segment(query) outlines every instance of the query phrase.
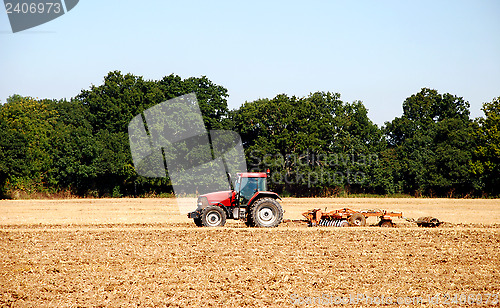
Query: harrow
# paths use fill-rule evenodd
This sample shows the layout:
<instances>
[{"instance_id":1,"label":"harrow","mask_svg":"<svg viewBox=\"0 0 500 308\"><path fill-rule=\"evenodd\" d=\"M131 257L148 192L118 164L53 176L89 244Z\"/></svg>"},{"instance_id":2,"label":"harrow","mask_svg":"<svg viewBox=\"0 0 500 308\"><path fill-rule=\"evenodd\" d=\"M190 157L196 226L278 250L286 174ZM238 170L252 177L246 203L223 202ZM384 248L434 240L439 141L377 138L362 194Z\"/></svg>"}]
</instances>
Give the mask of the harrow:
<instances>
[{"instance_id":1,"label":"harrow","mask_svg":"<svg viewBox=\"0 0 500 308\"><path fill-rule=\"evenodd\" d=\"M378 217L379 221L378 226L383 227L394 227L393 218L400 218L410 222L415 222L418 226L429 227L438 227L441 223L437 218L429 217L419 217L417 220L403 217L402 212L391 212L380 209L368 209L357 211L348 208L344 208L327 212L320 209L315 209L307 211L302 214L306 219L308 226L312 227L316 226L337 227L360 226L365 226L367 217Z\"/></svg>"}]
</instances>

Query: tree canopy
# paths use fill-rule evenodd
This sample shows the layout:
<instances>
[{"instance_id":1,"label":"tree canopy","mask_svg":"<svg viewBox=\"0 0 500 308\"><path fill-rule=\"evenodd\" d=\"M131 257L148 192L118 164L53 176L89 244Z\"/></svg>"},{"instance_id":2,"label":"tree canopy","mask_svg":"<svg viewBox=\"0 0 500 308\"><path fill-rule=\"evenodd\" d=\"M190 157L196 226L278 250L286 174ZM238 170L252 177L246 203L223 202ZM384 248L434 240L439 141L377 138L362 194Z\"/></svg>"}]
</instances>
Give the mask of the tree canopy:
<instances>
[{"instance_id":1,"label":"tree canopy","mask_svg":"<svg viewBox=\"0 0 500 308\"><path fill-rule=\"evenodd\" d=\"M403 115L386 124L384 129L390 148L394 150L395 158L398 162L397 167L393 171L393 177L397 179L403 183L403 191L410 193L436 195L452 194L457 190L463 193L471 193L473 188L468 163L471 159L472 133L472 122L469 118L469 104L460 97L454 96L448 93L440 94L435 90L424 88L420 92L409 97L403 102Z\"/></svg>"},{"instance_id":2,"label":"tree canopy","mask_svg":"<svg viewBox=\"0 0 500 308\"><path fill-rule=\"evenodd\" d=\"M473 173L476 177L476 188L483 191L484 193L496 195L500 194L500 97L496 97L492 102L484 104L482 109L486 117L476 119L472 136L474 141L473 154L473 158L470 164Z\"/></svg>"},{"instance_id":3,"label":"tree canopy","mask_svg":"<svg viewBox=\"0 0 500 308\"><path fill-rule=\"evenodd\" d=\"M317 92L303 98L289 97L283 93L272 99L262 99L244 104L241 108L232 112L233 127L242 136L249 167L258 170L273 169L273 183L290 193L304 195L326 194L341 187L372 187L369 178L377 163L377 154L385 143L380 130L369 120L366 109L361 102L345 103L340 100L340 93Z\"/></svg>"},{"instance_id":4,"label":"tree canopy","mask_svg":"<svg viewBox=\"0 0 500 308\"><path fill-rule=\"evenodd\" d=\"M484 117L470 120L469 103L461 97L426 88L408 97L403 103L403 114L379 128L369 119L366 107L361 101L343 102L339 93L329 92L316 92L302 98L285 94L248 102L233 110L229 110L227 104L228 91L223 87L214 83L204 76L184 79L173 74L158 80L146 80L140 76L113 71L108 74L101 85L92 85L69 100L42 99L13 95L0 108L0 194L6 198L20 192L27 194L68 192L81 196L112 196L172 193L169 178L144 178L136 173L131 157L127 128L130 121L145 110L167 100L195 92L206 129L230 129L240 134L242 140L249 169L256 171L272 170L271 187L282 194L298 196L325 196L348 192L387 194L400 193L433 196L499 196L500 184L500 96L483 105Z\"/></svg>"}]
</instances>

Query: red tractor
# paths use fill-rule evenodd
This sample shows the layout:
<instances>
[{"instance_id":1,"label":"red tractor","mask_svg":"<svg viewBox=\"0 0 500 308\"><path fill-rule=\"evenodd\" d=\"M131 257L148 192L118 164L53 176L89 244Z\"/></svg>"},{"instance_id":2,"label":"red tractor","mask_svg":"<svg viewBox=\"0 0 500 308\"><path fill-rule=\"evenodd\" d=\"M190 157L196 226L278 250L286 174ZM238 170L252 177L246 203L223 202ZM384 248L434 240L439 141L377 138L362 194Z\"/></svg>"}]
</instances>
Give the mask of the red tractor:
<instances>
[{"instance_id":1,"label":"red tractor","mask_svg":"<svg viewBox=\"0 0 500 308\"><path fill-rule=\"evenodd\" d=\"M244 220L247 226L256 227L276 227L282 222L283 216L283 210L277 199L281 199L279 195L273 192L267 191L267 181L268 173L260 172L247 172L243 173L238 173L234 188L229 191L221 191L200 195L197 201L197 209L189 213L188 217L193 219L197 226L213 227L224 226L226 219Z\"/></svg>"}]
</instances>

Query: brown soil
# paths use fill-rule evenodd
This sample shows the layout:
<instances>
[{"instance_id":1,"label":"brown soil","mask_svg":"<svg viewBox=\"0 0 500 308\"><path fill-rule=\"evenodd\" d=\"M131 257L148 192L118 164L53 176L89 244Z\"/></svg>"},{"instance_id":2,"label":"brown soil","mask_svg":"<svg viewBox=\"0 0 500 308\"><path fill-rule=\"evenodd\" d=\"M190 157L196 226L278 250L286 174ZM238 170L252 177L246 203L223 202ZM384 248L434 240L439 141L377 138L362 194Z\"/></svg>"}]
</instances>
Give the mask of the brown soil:
<instances>
[{"instance_id":1,"label":"brown soil","mask_svg":"<svg viewBox=\"0 0 500 308\"><path fill-rule=\"evenodd\" d=\"M328 307L341 306L341 299L355 306L374 306L382 300L396 307L411 303L421 307L435 307L437 301L444 306L497 306L500 289L500 203L495 200L402 199L285 199L283 205L286 211L285 218L298 219L303 211L316 207L333 209L347 207L355 209L378 208L402 211L408 217L431 215L449 223L434 229L418 228L411 224L397 220L397 228L366 227L362 228L309 228L299 223L285 223L274 229L245 228L243 223L231 221L223 228L197 228L189 219L179 215L175 203L169 199L89 199L85 200L37 201L0 201L0 307L301 307Z\"/></svg>"}]
</instances>

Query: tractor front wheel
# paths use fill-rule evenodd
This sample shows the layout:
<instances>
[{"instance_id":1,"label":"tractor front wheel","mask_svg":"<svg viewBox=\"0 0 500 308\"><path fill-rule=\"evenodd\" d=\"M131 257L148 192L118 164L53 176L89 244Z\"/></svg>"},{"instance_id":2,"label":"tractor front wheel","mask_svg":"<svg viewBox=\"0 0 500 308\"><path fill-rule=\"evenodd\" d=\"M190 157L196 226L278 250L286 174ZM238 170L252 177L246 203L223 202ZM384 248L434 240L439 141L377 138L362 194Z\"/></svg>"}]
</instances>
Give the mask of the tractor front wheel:
<instances>
[{"instance_id":1,"label":"tractor front wheel","mask_svg":"<svg viewBox=\"0 0 500 308\"><path fill-rule=\"evenodd\" d=\"M277 227L281 222L283 218L283 211L281 206L275 199L269 198L263 198L258 200L251 205L250 214L251 216L249 220L253 226L258 227Z\"/></svg>"},{"instance_id":2,"label":"tractor front wheel","mask_svg":"<svg viewBox=\"0 0 500 308\"><path fill-rule=\"evenodd\" d=\"M202 210L201 221L202 225L206 227L215 227L224 226L226 221L226 216L225 212L221 207L217 206L208 206Z\"/></svg>"},{"instance_id":3,"label":"tractor front wheel","mask_svg":"<svg viewBox=\"0 0 500 308\"><path fill-rule=\"evenodd\" d=\"M202 221L202 219L200 218L194 218L193 220L195 224L197 227L201 227L203 226Z\"/></svg>"}]
</instances>

